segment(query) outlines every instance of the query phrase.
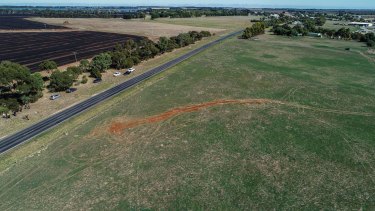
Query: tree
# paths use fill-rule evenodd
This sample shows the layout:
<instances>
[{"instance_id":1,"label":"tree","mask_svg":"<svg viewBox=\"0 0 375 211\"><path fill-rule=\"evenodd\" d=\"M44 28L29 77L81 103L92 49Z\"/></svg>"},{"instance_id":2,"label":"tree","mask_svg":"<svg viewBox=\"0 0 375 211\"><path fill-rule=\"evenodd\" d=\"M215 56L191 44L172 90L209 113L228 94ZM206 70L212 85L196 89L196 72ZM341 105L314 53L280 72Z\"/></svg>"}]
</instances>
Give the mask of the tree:
<instances>
[{"instance_id":1,"label":"tree","mask_svg":"<svg viewBox=\"0 0 375 211\"><path fill-rule=\"evenodd\" d=\"M16 90L18 86L23 84L25 80L27 80L30 76L30 72L28 68L19 64L8 61L4 61L0 63L0 85L7 86L8 86Z\"/></svg>"},{"instance_id":2,"label":"tree","mask_svg":"<svg viewBox=\"0 0 375 211\"><path fill-rule=\"evenodd\" d=\"M57 63L53 61L49 60L46 60L42 62L39 66L40 70L44 71L46 71L44 70L49 71L57 69Z\"/></svg>"},{"instance_id":3,"label":"tree","mask_svg":"<svg viewBox=\"0 0 375 211\"><path fill-rule=\"evenodd\" d=\"M370 39L367 43L367 46L370 47L375 47L375 41L371 40Z\"/></svg>"},{"instance_id":4,"label":"tree","mask_svg":"<svg viewBox=\"0 0 375 211\"><path fill-rule=\"evenodd\" d=\"M140 58L140 59L145 60L155 57L160 51L159 50L156 46L154 42L150 40L146 39L145 40L141 40L138 49L138 54Z\"/></svg>"},{"instance_id":5,"label":"tree","mask_svg":"<svg viewBox=\"0 0 375 211\"><path fill-rule=\"evenodd\" d=\"M67 68L67 73L71 75L75 81L81 73L82 75L82 69L78 66L72 66Z\"/></svg>"},{"instance_id":6,"label":"tree","mask_svg":"<svg viewBox=\"0 0 375 211\"><path fill-rule=\"evenodd\" d=\"M84 59L80 61L80 63L79 67L81 70L81 72L85 72L89 71L90 66L90 62L86 59Z\"/></svg>"},{"instance_id":7,"label":"tree","mask_svg":"<svg viewBox=\"0 0 375 211\"><path fill-rule=\"evenodd\" d=\"M315 18L315 24L318 26L323 26L326 22L326 18L322 15L320 16Z\"/></svg>"},{"instance_id":8,"label":"tree","mask_svg":"<svg viewBox=\"0 0 375 211\"><path fill-rule=\"evenodd\" d=\"M71 87L73 85L74 79L70 73L66 71L64 72L62 72L58 70L55 70L51 75L50 79L50 83L49 88L53 91L64 91Z\"/></svg>"},{"instance_id":9,"label":"tree","mask_svg":"<svg viewBox=\"0 0 375 211\"><path fill-rule=\"evenodd\" d=\"M125 49L117 47L111 54L112 64L112 65L114 68L119 69L125 68L126 64L126 60L127 60L129 55L128 54L126 50L125 52Z\"/></svg>"},{"instance_id":10,"label":"tree","mask_svg":"<svg viewBox=\"0 0 375 211\"><path fill-rule=\"evenodd\" d=\"M351 32L349 28L340 28L335 34L337 37L341 37L343 39L350 40L351 38Z\"/></svg>"},{"instance_id":11,"label":"tree","mask_svg":"<svg viewBox=\"0 0 375 211\"><path fill-rule=\"evenodd\" d=\"M19 104L25 105L26 104L37 101L42 95L42 91L44 87L44 82L42 77L40 73L31 74L28 68L13 62L5 61L0 63L0 86L3 86L2 92L0 94L0 99L6 99L2 102L6 107L14 112L19 110L15 108L20 106Z\"/></svg>"},{"instance_id":12,"label":"tree","mask_svg":"<svg viewBox=\"0 0 375 211\"><path fill-rule=\"evenodd\" d=\"M101 72L97 69L92 69L91 72L91 77L97 78L100 79L102 78L102 76Z\"/></svg>"},{"instance_id":13,"label":"tree","mask_svg":"<svg viewBox=\"0 0 375 211\"><path fill-rule=\"evenodd\" d=\"M265 24L262 22L256 22L253 26L249 27L246 28L243 33L242 38L245 39L249 39L253 37L258 35L266 33L265 32Z\"/></svg>"},{"instance_id":14,"label":"tree","mask_svg":"<svg viewBox=\"0 0 375 211\"><path fill-rule=\"evenodd\" d=\"M0 105L0 114L4 116L4 114L7 118L8 117L9 109L7 107L3 106Z\"/></svg>"},{"instance_id":15,"label":"tree","mask_svg":"<svg viewBox=\"0 0 375 211\"><path fill-rule=\"evenodd\" d=\"M109 53L102 53L94 57L91 63L90 68L92 70L97 70L101 72L105 72L110 67L112 63L111 56Z\"/></svg>"},{"instance_id":16,"label":"tree","mask_svg":"<svg viewBox=\"0 0 375 211\"><path fill-rule=\"evenodd\" d=\"M163 53L164 53L168 51L169 49L169 42L170 40L166 37L160 37L158 43L157 42L157 46L162 54Z\"/></svg>"}]
</instances>

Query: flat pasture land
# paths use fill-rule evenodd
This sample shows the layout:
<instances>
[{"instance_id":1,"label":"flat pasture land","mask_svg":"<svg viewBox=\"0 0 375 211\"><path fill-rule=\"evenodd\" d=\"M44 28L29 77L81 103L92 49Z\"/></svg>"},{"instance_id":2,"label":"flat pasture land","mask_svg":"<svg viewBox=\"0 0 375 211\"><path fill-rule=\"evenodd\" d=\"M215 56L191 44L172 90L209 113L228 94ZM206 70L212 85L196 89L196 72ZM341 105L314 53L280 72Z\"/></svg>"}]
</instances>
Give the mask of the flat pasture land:
<instances>
[{"instance_id":1,"label":"flat pasture land","mask_svg":"<svg viewBox=\"0 0 375 211\"><path fill-rule=\"evenodd\" d=\"M135 209L196 209L313 210L333 209L344 210L370 210L374 209L375 155L375 78L374 63L365 56L366 49L361 43L311 38L291 38L263 35L256 42L234 38L210 49L81 115L0 158L0 210L30 210L93 209L97 210L114 209L120 210Z\"/></svg>"},{"instance_id":2,"label":"flat pasture land","mask_svg":"<svg viewBox=\"0 0 375 211\"><path fill-rule=\"evenodd\" d=\"M147 37L153 40L157 40L159 37L164 36L169 37L178 35L178 34L190 31L198 31L207 30L213 33L219 33L224 31L223 29L200 27L189 26L179 25L160 23L153 23L143 20L129 20L119 19L83 18L76 18L72 19L66 18L30 18L29 20L55 25L64 26L74 29L81 30L97 31L114 33L129 34ZM67 21L70 24L62 24Z\"/></svg>"},{"instance_id":3,"label":"flat pasture land","mask_svg":"<svg viewBox=\"0 0 375 211\"><path fill-rule=\"evenodd\" d=\"M245 28L251 25L251 20L259 20L261 16L219 16L217 17L209 17L187 18L160 18L153 20L149 20L150 22L165 23L170 24L190 26L201 27L217 28L224 29L233 29L231 30L241 29Z\"/></svg>"},{"instance_id":4,"label":"flat pasture land","mask_svg":"<svg viewBox=\"0 0 375 211\"><path fill-rule=\"evenodd\" d=\"M341 28L349 28L352 32L356 31L360 29L360 27L349 26L349 21L333 21L327 20L324 26L323 27L325 28L337 30Z\"/></svg>"},{"instance_id":5,"label":"flat pasture land","mask_svg":"<svg viewBox=\"0 0 375 211\"><path fill-rule=\"evenodd\" d=\"M131 39L138 40L142 38L138 36L109 33L85 31L76 31L72 32L53 32L45 33L41 32L29 33L0 33L0 61L8 60L22 64L28 67L33 71L38 71L38 65L43 61L48 59L53 60L59 64L57 65L63 65L76 62L76 57L78 61L82 59L90 58L96 54L110 50L118 43L123 43L127 40ZM77 53L75 58L74 52Z\"/></svg>"},{"instance_id":6,"label":"flat pasture land","mask_svg":"<svg viewBox=\"0 0 375 211\"><path fill-rule=\"evenodd\" d=\"M56 26L42 23L28 20L25 19L29 17L23 16L10 16L0 15L0 30L20 30L39 29L66 29L66 27L62 26Z\"/></svg>"}]
</instances>

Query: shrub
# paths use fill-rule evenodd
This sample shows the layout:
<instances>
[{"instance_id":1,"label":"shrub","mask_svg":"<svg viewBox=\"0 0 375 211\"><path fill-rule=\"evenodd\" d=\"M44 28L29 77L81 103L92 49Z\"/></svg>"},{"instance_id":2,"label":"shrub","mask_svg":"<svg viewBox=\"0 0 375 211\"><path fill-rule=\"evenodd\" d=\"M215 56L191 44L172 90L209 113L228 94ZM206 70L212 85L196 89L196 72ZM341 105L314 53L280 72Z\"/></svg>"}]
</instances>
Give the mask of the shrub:
<instances>
[{"instance_id":1,"label":"shrub","mask_svg":"<svg viewBox=\"0 0 375 211\"><path fill-rule=\"evenodd\" d=\"M57 69L57 63L53 61L49 60L46 60L42 62L39 66L40 70L44 71L45 70L49 71L52 70Z\"/></svg>"},{"instance_id":2,"label":"shrub","mask_svg":"<svg viewBox=\"0 0 375 211\"><path fill-rule=\"evenodd\" d=\"M81 82L82 84L86 84L88 81L88 79L86 75L85 74L82 78Z\"/></svg>"},{"instance_id":3,"label":"shrub","mask_svg":"<svg viewBox=\"0 0 375 211\"><path fill-rule=\"evenodd\" d=\"M367 46L370 47L375 47L375 41L371 40L370 40L368 41L367 42Z\"/></svg>"}]
</instances>

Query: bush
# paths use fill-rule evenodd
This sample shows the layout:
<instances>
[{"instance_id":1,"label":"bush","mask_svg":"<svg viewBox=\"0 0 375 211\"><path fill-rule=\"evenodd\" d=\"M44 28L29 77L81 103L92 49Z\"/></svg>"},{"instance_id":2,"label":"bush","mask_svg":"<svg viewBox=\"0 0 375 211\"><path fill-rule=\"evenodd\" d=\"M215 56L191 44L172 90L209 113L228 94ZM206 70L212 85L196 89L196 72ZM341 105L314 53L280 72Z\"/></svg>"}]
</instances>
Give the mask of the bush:
<instances>
[{"instance_id":1,"label":"bush","mask_svg":"<svg viewBox=\"0 0 375 211\"><path fill-rule=\"evenodd\" d=\"M81 73L82 75L82 71L81 68L80 68L76 66L71 66L73 67L68 67L67 70L67 74L70 74L75 81Z\"/></svg>"},{"instance_id":2,"label":"bush","mask_svg":"<svg viewBox=\"0 0 375 211\"><path fill-rule=\"evenodd\" d=\"M98 78L101 79L102 77L102 76L101 72L97 69L92 69L91 71L91 75L90 76L94 78Z\"/></svg>"},{"instance_id":3,"label":"bush","mask_svg":"<svg viewBox=\"0 0 375 211\"><path fill-rule=\"evenodd\" d=\"M86 84L88 81L88 79L86 75L85 74L82 78L81 82L82 84Z\"/></svg>"},{"instance_id":4,"label":"bush","mask_svg":"<svg viewBox=\"0 0 375 211\"><path fill-rule=\"evenodd\" d=\"M57 69L57 63L53 61L49 60L46 60L42 62L39 66L40 70L45 71L45 70L49 71L52 70Z\"/></svg>"},{"instance_id":5,"label":"bush","mask_svg":"<svg viewBox=\"0 0 375 211\"><path fill-rule=\"evenodd\" d=\"M211 32L207 31L201 31L200 33L202 37L208 37L212 36Z\"/></svg>"},{"instance_id":6,"label":"bush","mask_svg":"<svg viewBox=\"0 0 375 211\"><path fill-rule=\"evenodd\" d=\"M372 48L375 47L375 41L371 40L370 39L367 43L367 46Z\"/></svg>"},{"instance_id":7,"label":"bush","mask_svg":"<svg viewBox=\"0 0 375 211\"><path fill-rule=\"evenodd\" d=\"M79 68L80 68L82 73L84 72L88 72L90 67L90 62L86 59L84 59L80 61L80 63Z\"/></svg>"}]
</instances>

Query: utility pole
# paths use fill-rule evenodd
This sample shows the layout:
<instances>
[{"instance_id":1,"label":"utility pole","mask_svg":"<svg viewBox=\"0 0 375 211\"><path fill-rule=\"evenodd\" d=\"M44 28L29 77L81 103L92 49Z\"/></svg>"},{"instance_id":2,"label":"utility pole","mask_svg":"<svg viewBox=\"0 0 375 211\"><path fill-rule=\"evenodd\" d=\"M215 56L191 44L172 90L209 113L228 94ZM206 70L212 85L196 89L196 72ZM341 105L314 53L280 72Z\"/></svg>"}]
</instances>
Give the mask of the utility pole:
<instances>
[{"instance_id":1,"label":"utility pole","mask_svg":"<svg viewBox=\"0 0 375 211\"><path fill-rule=\"evenodd\" d=\"M73 53L75 57L75 61L78 62L77 57L77 52L73 52Z\"/></svg>"}]
</instances>

